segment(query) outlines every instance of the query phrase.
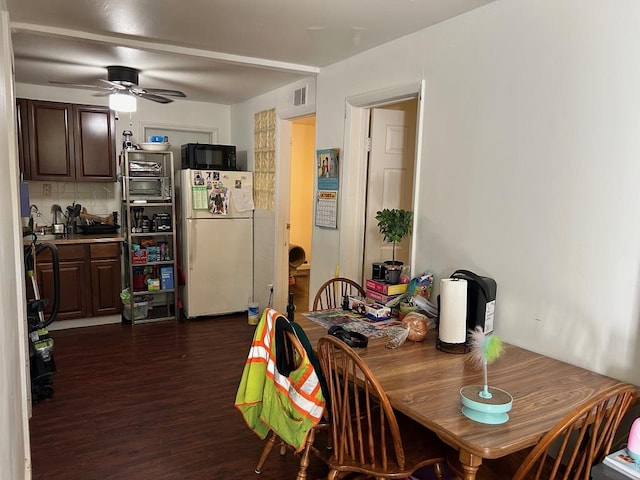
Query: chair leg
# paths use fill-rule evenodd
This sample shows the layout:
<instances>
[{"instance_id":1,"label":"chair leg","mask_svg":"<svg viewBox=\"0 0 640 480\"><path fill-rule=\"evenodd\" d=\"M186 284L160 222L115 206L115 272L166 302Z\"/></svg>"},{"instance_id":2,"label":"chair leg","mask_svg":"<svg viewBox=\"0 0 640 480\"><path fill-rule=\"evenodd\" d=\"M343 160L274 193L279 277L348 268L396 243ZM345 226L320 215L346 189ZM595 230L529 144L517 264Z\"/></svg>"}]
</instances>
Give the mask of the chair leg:
<instances>
[{"instance_id":1,"label":"chair leg","mask_svg":"<svg viewBox=\"0 0 640 480\"><path fill-rule=\"evenodd\" d=\"M262 467L266 461L278 438L278 435L273 431L271 431L269 436L266 442L262 453L258 463L255 469L255 474L260 474Z\"/></svg>"},{"instance_id":2,"label":"chair leg","mask_svg":"<svg viewBox=\"0 0 640 480\"><path fill-rule=\"evenodd\" d=\"M335 470L331 470L328 474L327 476L327 480L334 480L338 479L339 472Z\"/></svg>"},{"instance_id":3,"label":"chair leg","mask_svg":"<svg viewBox=\"0 0 640 480\"><path fill-rule=\"evenodd\" d=\"M437 463L433 465L434 473L436 477L438 480L442 480L443 478L444 473L443 472L443 464L439 463Z\"/></svg>"},{"instance_id":4,"label":"chair leg","mask_svg":"<svg viewBox=\"0 0 640 480\"><path fill-rule=\"evenodd\" d=\"M313 427L309 432L307 438L306 444L300 460L300 465L296 480L306 480L307 476L307 470L309 463L310 452L314 442L315 433Z\"/></svg>"}]
</instances>

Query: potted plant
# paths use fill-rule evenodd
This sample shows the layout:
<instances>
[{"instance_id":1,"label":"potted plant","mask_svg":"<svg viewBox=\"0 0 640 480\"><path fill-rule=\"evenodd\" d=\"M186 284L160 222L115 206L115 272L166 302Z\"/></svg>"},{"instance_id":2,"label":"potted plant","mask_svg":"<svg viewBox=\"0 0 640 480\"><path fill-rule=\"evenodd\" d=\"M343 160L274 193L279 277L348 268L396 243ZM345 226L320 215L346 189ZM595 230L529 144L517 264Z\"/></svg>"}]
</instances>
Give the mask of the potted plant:
<instances>
[{"instance_id":1,"label":"potted plant","mask_svg":"<svg viewBox=\"0 0 640 480\"><path fill-rule=\"evenodd\" d=\"M377 212L375 217L378 222L379 231L383 236L384 240L392 243L392 260L391 265L386 268L390 273L388 283L397 283L399 279L401 268L396 262L395 257L395 252L396 244L409 235L412 230L413 216L412 211L401 209L384 209Z\"/></svg>"}]
</instances>

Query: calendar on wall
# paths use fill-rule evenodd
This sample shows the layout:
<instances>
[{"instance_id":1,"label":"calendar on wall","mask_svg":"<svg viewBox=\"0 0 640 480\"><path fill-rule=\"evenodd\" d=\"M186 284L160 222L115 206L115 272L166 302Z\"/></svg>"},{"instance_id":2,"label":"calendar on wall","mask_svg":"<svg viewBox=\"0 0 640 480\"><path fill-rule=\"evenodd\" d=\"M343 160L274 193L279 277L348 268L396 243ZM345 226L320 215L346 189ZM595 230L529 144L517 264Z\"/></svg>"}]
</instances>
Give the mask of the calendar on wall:
<instances>
[{"instance_id":1,"label":"calendar on wall","mask_svg":"<svg viewBox=\"0 0 640 480\"><path fill-rule=\"evenodd\" d=\"M316 214L315 225L319 227L337 228L337 191L331 191L321 190L323 191L318 191L316 203Z\"/></svg>"},{"instance_id":2,"label":"calendar on wall","mask_svg":"<svg viewBox=\"0 0 640 480\"><path fill-rule=\"evenodd\" d=\"M317 191L315 215L315 225L319 227L324 227L337 229L338 192L339 188L339 148L317 150Z\"/></svg>"}]
</instances>

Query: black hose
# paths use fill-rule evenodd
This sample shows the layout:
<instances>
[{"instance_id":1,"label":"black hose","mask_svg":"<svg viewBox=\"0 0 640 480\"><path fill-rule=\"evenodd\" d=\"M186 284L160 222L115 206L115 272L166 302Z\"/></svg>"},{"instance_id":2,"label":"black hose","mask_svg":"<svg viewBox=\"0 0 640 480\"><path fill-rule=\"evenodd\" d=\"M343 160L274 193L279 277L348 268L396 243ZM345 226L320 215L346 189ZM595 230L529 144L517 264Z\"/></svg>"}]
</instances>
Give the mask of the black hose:
<instances>
[{"instance_id":1,"label":"black hose","mask_svg":"<svg viewBox=\"0 0 640 480\"><path fill-rule=\"evenodd\" d=\"M53 282L53 288L54 296L52 308L48 318L46 318L41 326L42 328L49 326L57 317L60 300L60 286L59 261L57 248L54 244L48 243L41 243L36 246L36 256L40 254L43 250L48 249L50 250L52 258Z\"/></svg>"},{"instance_id":2,"label":"black hose","mask_svg":"<svg viewBox=\"0 0 640 480\"><path fill-rule=\"evenodd\" d=\"M54 297L51 311L49 315L38 327L43 328L49 326L57 317L60 300L60 287L59 260L57 248L54 244L48 243L37 244L37 236L31 232L22 235L25 237L32 236L32 243L24 247L25 272L33 271L35 266L34 251L36 256L46 249L50 250L52 258L53 282L53 287Z\"/></svg>"}]
</instances>

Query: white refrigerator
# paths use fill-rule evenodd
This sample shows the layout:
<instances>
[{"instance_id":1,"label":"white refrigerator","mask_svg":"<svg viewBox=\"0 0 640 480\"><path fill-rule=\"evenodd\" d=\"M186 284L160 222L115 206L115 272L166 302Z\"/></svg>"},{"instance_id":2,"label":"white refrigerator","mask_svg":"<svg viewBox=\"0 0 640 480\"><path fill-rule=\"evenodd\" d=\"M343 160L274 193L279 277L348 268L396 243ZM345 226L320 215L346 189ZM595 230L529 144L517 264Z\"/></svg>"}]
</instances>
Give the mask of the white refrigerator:
<instances>
[{"instance_id":1,"label":"white refrigerator","mask_svg":"<svg viewBox=\"0 0 640 480\"><path fill-rule=\"evenodd\" d=\"M186 280L181 293L184 314L189 318L211 315L219 315L247 310L248 304L253 298L253 176L251 172L180 169L178 187L178 243L181 265Z\"/></svg>"}]
</instances>

